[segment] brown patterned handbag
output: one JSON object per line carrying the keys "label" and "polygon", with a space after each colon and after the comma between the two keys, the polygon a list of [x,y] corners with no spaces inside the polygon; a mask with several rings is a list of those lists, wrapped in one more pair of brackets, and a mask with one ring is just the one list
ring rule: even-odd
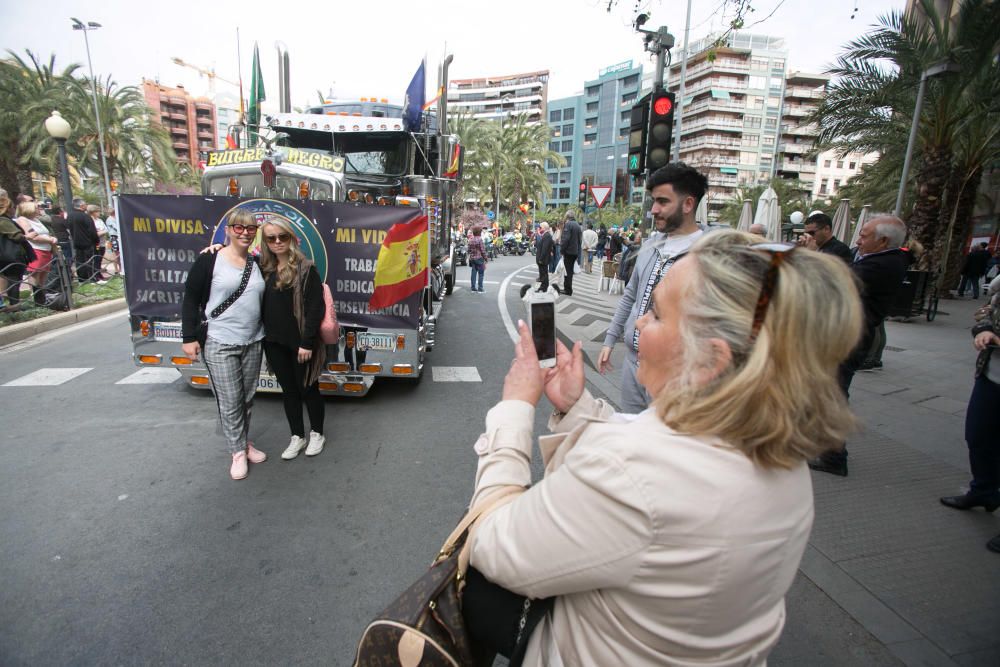
{"label": "brown patterned handbag", "polygon": [[467,538],[477,522],[491,511],[515,499],[524,489],[516,485],[500,489],[468,512],[448,538],[427,572],[379,614],[365,629],[359,644],[354,663],[355,667],[467,667],[475,664],[476,656],[463,619],[461,599],[470,556]]}

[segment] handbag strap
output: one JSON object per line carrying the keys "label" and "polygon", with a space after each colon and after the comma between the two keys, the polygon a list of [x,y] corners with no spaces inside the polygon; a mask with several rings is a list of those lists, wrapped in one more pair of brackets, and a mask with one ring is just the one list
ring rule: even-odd
{"label": "handbag strap", "polygon": [[213,309],[211,313],[211,318],[216,319],[230,307],[244,292],[247,287],[250,280],[255,260],[254,256],[248,256],[246,262],[241,278],[240,286],[236,290],[220,304]]}

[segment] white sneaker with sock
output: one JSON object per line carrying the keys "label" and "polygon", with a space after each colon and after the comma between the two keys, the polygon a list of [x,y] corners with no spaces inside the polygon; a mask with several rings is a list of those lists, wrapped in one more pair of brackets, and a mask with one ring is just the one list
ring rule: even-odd
{"label": "white sneaker with sock", "polygon": [[296,435],[293,435],[288,446],[281,456],[282,459],[287,460],[291,460],[297,457],[301,450],[305,447],[307,443],[306,439]]}

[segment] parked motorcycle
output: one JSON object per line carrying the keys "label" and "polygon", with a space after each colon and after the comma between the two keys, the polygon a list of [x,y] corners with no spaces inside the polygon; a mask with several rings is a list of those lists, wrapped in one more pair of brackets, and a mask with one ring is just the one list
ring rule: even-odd
{"label": "parked motorcycle", "polygon": [[453,255],[453,260],[457,265],[462,266],[468,265],[468,245],[466,240],[462,239],[455,244]]}
{"label": "parked motorcycle", "polygon": [[503,254],[507,255],[518,254],[523,254],[523,252],[518,252],[518,247],[519,245],[513,233],[509,233],[504,236],[503,249]]}

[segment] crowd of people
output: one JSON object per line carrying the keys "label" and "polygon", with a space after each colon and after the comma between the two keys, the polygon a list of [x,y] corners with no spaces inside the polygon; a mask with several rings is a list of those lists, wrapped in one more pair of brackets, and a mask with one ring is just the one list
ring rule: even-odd
{"label": "crowd of people", "polygon": [[31,195],[19,194],[13,201],[6,190],[0,189],[0,236],[3,242],[0,257],[0,304],[9,311],[22,305],[21,294],[26,284],[31,292],[33,305],[52,306],[60,290],[57,267],[64,263],[73,270],[68,274],[79,281],[105,284],[112,274],[121,272],[119,252],[119,230],[113,211],[102,213],[100,206],[90,205],[80,198],[73,199],[73,209],[67,213],[47,199],[37,203]]}

